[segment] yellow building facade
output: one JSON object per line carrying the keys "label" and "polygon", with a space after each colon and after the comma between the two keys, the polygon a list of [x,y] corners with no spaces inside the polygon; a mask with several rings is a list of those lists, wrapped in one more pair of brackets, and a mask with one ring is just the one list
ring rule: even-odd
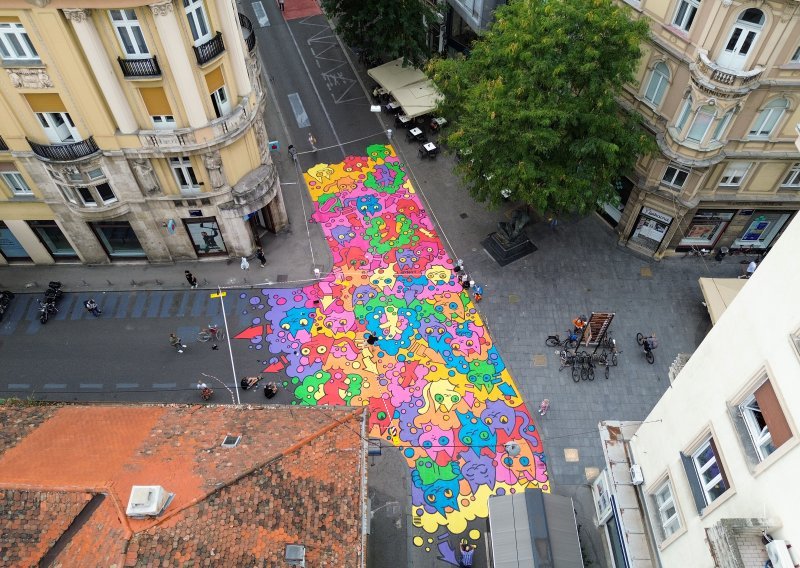
{"label": "yellow building facade", "polygon": [[619,183],[622,202],[619,207],[606,206],[603,214],[617,229],[620,243],[656,259],[694,248],[769,249],[800,207],[800,153],[794,142],[795,128],[800,119],[800,18],[796,2],[775,0],[743,2],[724,0],[619,0],[631,8],[634,16],[649,20],[651,35],[645,45],[636,84],[626,85],[621,104],[640,113],[658,145],[658,152],[638,162],[634,172]]}
{"label": "yellow building facade", "polygon": [[98,264],[128,260],[170,262],[218,255],[235,257],[251,254],[265,231],[277,232],[288,224],[263,117],[266,99],[252,24],[226,0],[4,0],[0,9],[0,263],[52,264],[59,261]]}

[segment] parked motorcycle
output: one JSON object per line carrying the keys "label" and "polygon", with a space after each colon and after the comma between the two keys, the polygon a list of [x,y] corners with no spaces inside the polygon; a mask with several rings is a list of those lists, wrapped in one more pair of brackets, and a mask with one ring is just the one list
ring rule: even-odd
{"label": "parked motorcycle", "polygon": [[13,292],[7,290],[0,292],[0,321],[2,321],[4,314],[7,310],[9,306],[11,300],[14,296]]}
{"label": "parked motorcycle", "polygon": [[63,296],[62,285],[60,281],[52,281],[48,283],[48,288],[45,292],[45,301],[38,300],[40,306],[39,311],[39,318],[41,323],[45,324],[51,316],[56,314],[58,311],[56,304],[59,299]]}

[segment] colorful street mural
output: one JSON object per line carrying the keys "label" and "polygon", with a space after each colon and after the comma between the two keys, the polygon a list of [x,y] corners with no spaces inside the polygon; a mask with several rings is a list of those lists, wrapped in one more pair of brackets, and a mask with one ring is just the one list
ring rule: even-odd
{"label": "colorful street mural", "polygon": [[341,164],[318,164],[304,174],[315,205],[312,221],[320,224],[333,252],[334,266],[332,273],[315,284],[293,289],[265,289],[247,294],[253,325],[239,334],[267,363],[265,372],[283,372],[290,378],[285,384],[296,396],[295,404],[369,406],[370,436],[383,438],[398,447],[411,470],[414,525],[432,536],[414,536],[415,545],[438,549],[445,559],[452,554],[452,545],[435,544],[451,535],[476,536],[467,523],[488,516],[488,496],[517,492],[530,487],[549,488],[545,456],[537,430],[472,301],[456,280],[451,261],[391,146],[375,145],[367,147],[365,156],[349,156]]}

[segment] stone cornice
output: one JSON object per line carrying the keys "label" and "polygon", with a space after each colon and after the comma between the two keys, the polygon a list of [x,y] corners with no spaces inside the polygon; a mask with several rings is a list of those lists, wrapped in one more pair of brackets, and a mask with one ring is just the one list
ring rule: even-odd
{"label": "stone cornice", "polygon": [[149,4],[151,11],[154,16],[166,16],[173,13],[174,8],[172,0],[165,0],[165,1]]}
{"label": "stone cornice", "polygon": [[62,11],[67,19],[71,21],[76,24],[84,23],[91,18],[91,9],[83,8],[63,8]]}

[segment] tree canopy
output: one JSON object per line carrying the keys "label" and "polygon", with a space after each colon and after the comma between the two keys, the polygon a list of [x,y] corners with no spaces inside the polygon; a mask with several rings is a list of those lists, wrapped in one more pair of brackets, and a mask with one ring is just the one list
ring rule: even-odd
{"label": "tree canopy", "polygon": [[640,44],[648,35],[647,21],[631,19],[629,10],[606,0],[516,0],[496,9],[494,24],[472,45],[469,57],[431,60],[427,71],[444,97],[440,110],[452,124],[445,136],[447,144],[462,157],[456,167],[477,200],[497,205],[505,197],[527,204],[541,212],[572,212],[585,213],[617,198],[612,186],[619,176],[631,170],[639,154],[651,151],[654,142],[639,125],[638,117],[622,111],[615,99],[624,83],[632,81],[641,54]]}
{"label": "tree canopy", "polygon": [[435,21],[436,15],[430,4],[425,0],[322,0],[321,5],[327,16],[335,21],[335,29],[345,43],[362,50],[367,59],[387,61],[402,57],[407,65],[421,66],[431,54],[427,44],[428,26]]}

